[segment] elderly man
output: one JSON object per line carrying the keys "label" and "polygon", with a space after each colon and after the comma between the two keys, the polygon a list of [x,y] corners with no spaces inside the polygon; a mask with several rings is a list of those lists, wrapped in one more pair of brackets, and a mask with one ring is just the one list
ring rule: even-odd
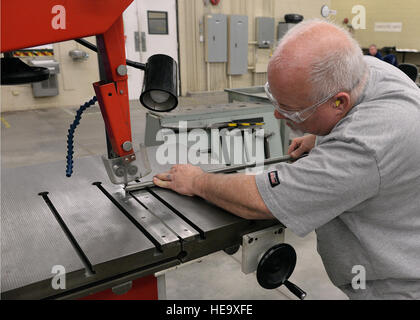
{"label": "elderly man", "polygon": [[[396,68],[375,58],[363,55],[358,43],[344,30],[328,22],[313,20],[296,25],[282,40],[269,64],[267,91],[275,107],[275,117],[286,120],[289,126],[311,134],[294,140],[288,152],[295,157],[310,150],[309,156],[291,164],[280,164],[258,176],[208,174],[193,166],[174,166],[170,172],[155,176],[154,184],[190,196],[199,196],[239,216],[249,219],[277,219],[301,237],[316,230],[319,252],[331,281],[353,299],[420,299],[420,91],[410,79]],[[355,284],[355,277],[361,269],[367,281]]]}

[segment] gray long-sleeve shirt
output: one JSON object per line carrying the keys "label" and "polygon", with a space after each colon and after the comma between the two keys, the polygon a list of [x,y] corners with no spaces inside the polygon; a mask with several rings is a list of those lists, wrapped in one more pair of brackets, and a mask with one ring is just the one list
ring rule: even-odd
{"label": "gray long-sleeve shirt", "polygon": [[[370,72],[368,83],[356,106],[335,127],[329,135],[317,138],[317,144],[308,157],[291,164],[279,164],[256,178],[258,189],[266,205],[277,219],[298,235],[303,236],[316,229],[318,250],[330,279],[352,299],[420,299],[420,90],[409,78],[396,68],[372,57],[365,57]],[[353,273],[356,266],[362,266],[366,272],[366,289],[353,289],[354,278],[360,274]]]}

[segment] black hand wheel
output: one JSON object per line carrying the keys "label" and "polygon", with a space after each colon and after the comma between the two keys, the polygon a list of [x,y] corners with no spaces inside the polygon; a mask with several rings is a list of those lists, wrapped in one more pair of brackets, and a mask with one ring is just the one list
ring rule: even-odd
{"label": "black hand wheel", "polygon": [[283,243],[272,247],[264,254],[259,263],[257,270],[257,279],[259,284],[266,289],[275,289],[283,285],[284,285],[295,295],[302,300],[306,297],[306,293],[288,280],[294,270],[297,260],[296,253],[293,247],[287,244]]}

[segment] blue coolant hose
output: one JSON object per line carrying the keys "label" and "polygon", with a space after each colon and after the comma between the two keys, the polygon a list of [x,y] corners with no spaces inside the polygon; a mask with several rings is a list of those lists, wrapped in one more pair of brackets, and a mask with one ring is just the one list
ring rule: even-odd
{"label": "blue coolant hose", "polygon": [[81,118],[84,111],[95,104],[97,100],[96,96],[89,101],[80,107],[76,114],[75,118],[68,131],[67,142],[67,158],[66,175],[67,177],[71,177],[73,172],[73,166],[74,144],[74,136],[75,130],[80,123]]}

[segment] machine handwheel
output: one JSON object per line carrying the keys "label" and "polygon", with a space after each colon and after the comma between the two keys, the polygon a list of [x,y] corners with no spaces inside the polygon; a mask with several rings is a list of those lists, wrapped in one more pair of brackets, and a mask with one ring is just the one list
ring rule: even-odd
{"label": "machine handwheel", "polygon": [[294,284],[288,281],[294,270],[297,259],[296,253],[293,247],[288,244],[283,243],[274,246],[265,253],[258,264],[257,273],[257,279],[259,284],[266,289],[275,289],[283,285],[284,285],[295,295],[302,300],[306,297],[306,293]]}

